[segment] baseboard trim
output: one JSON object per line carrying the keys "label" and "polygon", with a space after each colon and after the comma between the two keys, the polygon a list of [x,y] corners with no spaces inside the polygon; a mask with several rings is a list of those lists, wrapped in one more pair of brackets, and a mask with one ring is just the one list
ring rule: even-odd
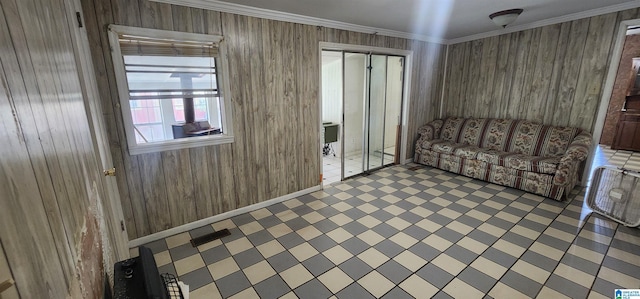
{"label": "baseboard trim", "polygon": [[323,189],[321,184],[313,187],[302,190],[296,192],[272,199],[244,207],[203,219],[199,220],[162,231],[136,239],[130,240],[128,244],[131,249],[147,243],[166,238],[173,235],[185,232],[210,224],[217,222],[242,214],[263,208],[291,199]]}

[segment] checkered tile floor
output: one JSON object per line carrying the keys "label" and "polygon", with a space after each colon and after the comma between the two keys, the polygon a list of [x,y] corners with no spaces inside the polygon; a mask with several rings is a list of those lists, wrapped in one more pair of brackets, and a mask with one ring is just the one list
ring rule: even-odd
{"label": "checkered tile floor", "polygon": [[[530,298],[611,298],[615,288],[640,288],[640,230],[622,226],[590,212],[583,204],[584,190],[574,194],[574,199],[567,203],[557,202],[530,194],[426,167],[413,171],[409,165],[387,168],[370,175],[334,185],[326,189],[146,245],[152,249],[161,273],[173,273],[191,287],[191,298],[426,298]],[[230,236],[193,248],[189,243],[189,239],[224,228],[230,229]]]}

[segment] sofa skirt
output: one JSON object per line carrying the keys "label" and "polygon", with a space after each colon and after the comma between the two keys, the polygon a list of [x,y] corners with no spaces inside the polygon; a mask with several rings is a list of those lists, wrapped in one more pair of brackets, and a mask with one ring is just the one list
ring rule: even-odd
{"label": "sofa skirt", "polygon": [[429,150],[422,150],[421,153],[415,153],[414,162],[425,165],[430,166],[477,179],[497,184],[514,188],[560,201],[563,200],[569,190],[565,190],[567,186],[561,186],[553,184],[554,175],[538,173],[522,170],[518,170],[502,166],[489,163],[475,159],[469,159],[453,155],[440,153]]}

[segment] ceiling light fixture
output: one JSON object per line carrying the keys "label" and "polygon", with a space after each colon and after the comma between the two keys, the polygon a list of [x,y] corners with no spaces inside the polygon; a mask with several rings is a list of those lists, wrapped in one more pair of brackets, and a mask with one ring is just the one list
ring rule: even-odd
{"label": "ceiling light fixture", "polygon": [[489,17],[495,24],[504,28],[505,28],[516,20],[519,15],[523,12],[523,9],[511,9],[502,11],[492,13]]}

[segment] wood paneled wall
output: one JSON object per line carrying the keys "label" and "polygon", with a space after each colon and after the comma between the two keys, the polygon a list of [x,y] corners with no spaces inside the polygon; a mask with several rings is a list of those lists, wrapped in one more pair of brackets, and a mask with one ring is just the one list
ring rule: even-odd
{"label": "wood paneled wall", "polygon": [[105,264],[117,259],[111,245],[127,241],[113,239],[105,224],[104,184],[88,121],[73,43],[75,12],[69,19],[65,10],[74,4],[67,0],[0,0],[0,138],[3,144],[0,149],[0,239],[19,292],[22,298],[99,298],[102,294]]}
{"label": "wood paneled wall", "polygon": [[445,116],[515,118],[533,120],[548,124],[579,127],[592,132],[600,102],[613,48],[615,35],[621,21],[640,17],[637,9],[632,9],[503,35],[457,44],[450,46],[443,106]]}
{"label": "wood paneled wall", "polygon": [[[130,238],[136,238],[245,206],[281,196],[318,185],[321,168],[318,157],[320,148],[319,91],[319,42],[323,41],[414,50],[414,60],[407,156],[412,157],[417,127],[438,116],[443,64],[443,46],[408,40],[256,18],[139,0],[82,0],[92,47],[92,53],[116,168],[123,170],[118,174],[118,184]],[[235,142],[230,144],[131,156],[128,154],[121,113],[116,107],[118,99],[106,30],[107,24],[114,24],[189,32],[224,35],[229,57]]]}

